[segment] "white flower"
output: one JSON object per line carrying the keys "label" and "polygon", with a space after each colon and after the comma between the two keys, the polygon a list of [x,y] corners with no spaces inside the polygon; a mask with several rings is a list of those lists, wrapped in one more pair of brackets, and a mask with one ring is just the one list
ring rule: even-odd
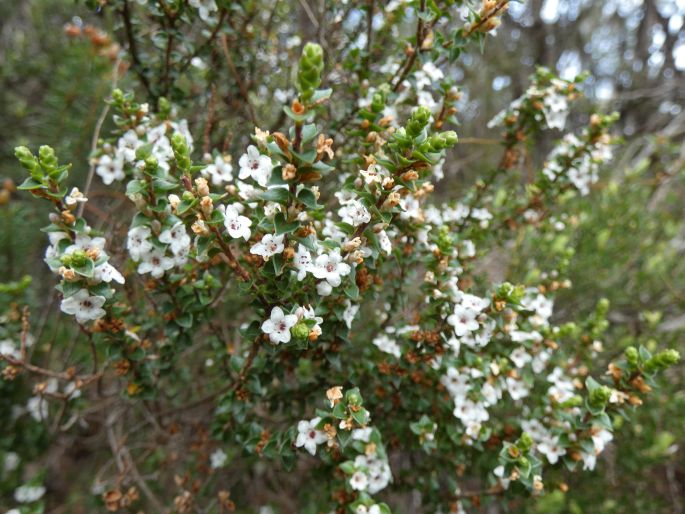
{"label": "white flower", "polygon": [[200,18],[206,22],[211,21],[211,13],[218,10],[215,0],[189,0],[189,4],[195,8],[198,9]]}
{"label": "white flower", "polygon": [[221,155],[217,155],[215,158],[214,163],[207,166],[202,170],[202,175],[206,177],[209,176],[213,185],[218,186],[233,181],[233,176],[232,174],[233,168],[229,160],[225,157]]}
{"label": "white flower", "polygon": [[293,263],[298,271],[297,278],[299,282],[304,279],[307,273],[313,271],[313,263],[311,255],[308,249],[303,245],[299,244],[296,252],[294,256]]}
{"label": "white flower", "polygon": [[46,491],[45,487],[41,486],[22,485],[14,491],[14,497],[17,502],[22,503],[30,503],[35,502],[42,498]]}
{"label": "white flower", "polygon": [[172,252],[175,256],[186,253],[190,246],[191,240],[186,231],[185,225],[179,221],[171,228],[163,231],[159,236],[159,241],[166,244],[169,244]]}
{"label": "white flower", "polygon": [[78,188],[74,187],[69,194],[65,197],[64,201],[67,206],[72,207],[80,203],[84,203],[89,200],[83,195]]}
{"label": "white flower", "polygon": [[392,243],[385,230],[380,230],[377,234],[378,241],[382,251],[387,255],[390,255],[392,251]]}
{"label": "white flower", "polygon": [[316,427],[321,420],[321,417],[315,417],[309,421],[303,420],[298,423],[298,435],[295,443],[296,447],[304,447],[311,455],[315,455],[317,447],[317,445],[324,443],[328,440],[326,433],[317,429]]}
{"label": "white flower", "polygon": [[401,350],[399,346],[395,340],[390,338],[387,334],[382,334],[373,339],[373,344],[376,346],[382,351],[390,354],[398,358],[401,356]]}
{"label": "white flower", "polygon": [[351,432],[351,436],[353,440],[359,440],[364,442],[368,442],[373,429],[370,427],[363,428],[355,429]]}
{"label": "white flower", "polygon": [[457,337],[461,337],[465,335],[469,332],[477,330],[479,327],[478,321],[476,319],[476,312],[461,305],[455,305],[453,314],[447,317],[447,321],[454,329],[455,334]]}
{"label": "white flower", "polygon": [[269,336],[270,341],[275,344],[283,343],[287,343],[291,340],[290,328],[294,326],[298,321],[297,316],[292,314],[286,316],[280,307],[274,307],[271,312],[270,319],[265,320],[261,326],[262,331]]}
{"label": "white flower", "polygon": [[366,475],[361,471],[357,471],[349,478],[349,483],[352,489],[362,491],[367,489],[368,485],[368,479]]}
{"label": "white flower", "polygon": [[5,355],[17,359],[21,359],[21,353],[19,349],[12,340],[8,339],[0,341],[0,356]]}
{"label": "white flower", "polygon": [[524,367],[526,363],[530,362],[533,359],[524,347],[519,347],[512,352],[509,357],[518,369]]}
{"label": "white flower", "polygon": [[109,185],[115,180],[119,181],[125,179],[126,176],[124,172],[124,158],[122,154],[118,154],[113,158],[108,155],[104,155],[99,158],[97,166],[95,170],[96,172],[101,178],[104,184]]}
{"label": "white flower", "polygon": [[239,164],[240,167],[239,178],[243,180],[251,176],[261,187],[266,187],[272,171],[273,165],[270,157],[260,154],[259,150],[253,145],[249,145],[247,152],[240,157]]}
{"label": "white flower", "polygon": [[127,248],[131,257],[135,261],[139,261],[143,255],[149,253],[153,247],[149,239],[151,235],[151,231],[149,227],[142,225],[130,229],[128,233]]}
{"label": "white flower", "polygon": [[120,284],[124,284],[125,280],[122,274],[115,268],[107,262],[106,262],[94,268],[93,273],[93,279],[98,281],[102,281],[108,283],[114,281]]}
{"label": "white flower", "polygon": [[437,67],[436,67],[434,63],[429,61],[423,65],[422,70],[428,77],[432,82],[436,82],[443,79],[444,75],[442,71]]}
{"label": "white flower", "polygon": [[21,459],[17,453],[10,451],[5,454],[4,458],[3,469],[7,472],[15,471],[18,467]]}
{"label": "white flower", "polygon": [[250,250],[250,253],[262,256],[265,261],[274,255],[283,252],[284,248],[283,239],[284,241],[284,235],[277,235],[265,234],[259,242],[253,245]]}
{"label": "white flower", "polygon": [[105,297],[96,295],[91,296],[87,289],[80,289],[78,292],[71,296],[62,300],[60,307],[63,312],[71,315],[75,315],[76,319],[80,324],[90,320],[95,320],[103,317],[106,313],[101,307],[106,301]]}
{"label": "white flower", "polygon": [[364,223],[368,223],[371,219],[371,215],[367,208],[358,200],[353,200],[339,209],[338,213],[343,222],[350,224],[353,226],[358,226]]}
{"label": "white flower", "polygon": [[607,443],[609,443],[613,438],[613,434],[605,429],[600,429],[594,432],[592,436],[592,440],[594,444],[596,454],[601,453],[604,449]]}
{"label": "white flower", "polygon": [[322,281],[317,284],[317,293],[321,296],[323,297],[328,296],[332,293],[333,288],[329,283],[325,281]]}
{"label": "white flower", "polygon": [[556,464],[561,456],[566,455],[566,449],[559,445],[558,437],[553,437],[541,442],[537,446],[538,451],[545,455],[550,464]]}
{"label": "white flower", "polygon": [[351,329],[352,323],[357,314],[359,310],[359,305],[353,304],[351,302],[348,298],[346,301],[346,307],[343,313],[343,319],[348,329]]}
{"label": "white flower", "polygon": [[174,259],[165,256],[163,252],[159,249],[155,249],[142,256],[142,261],[139,265],[137,270],[139,274],[150,273],[155,278],[160,278],[164,275],[165,271],[172,269],[175,265]]}
{"label": "white flower", "polygon": [[583,466],[583,470],[589,470],[591,471],[595,469],[597,457],[595,453],[589,453],[583,452],[581,454],[583,461],[584,465]]}
{"label": "white flower", "polygon": [[528,396],[529,392],[528,388],[522,380],[518,380],[509,376],[506,380],[507,388],[510,395],[513,400],[518,400],[527,396]]}
{"label": "white flower", "polygon": [[224,224],[229,234],[233,238],[238,238],[242,237],[246,241],[250,238],[251,234],[250,227],[252,223],[250,219],[244,216],[240,215],[236,207],[232,205],[225,206],[224,215]]}
{"label": "white flower", "polygon": [[138,136],[134,130],[129,130],[118,140],[117,151],[117,155],[115,156],[115,160],[121,158],[127,162],[131,162],[135,161],[136,150],[143,144],[138,138]]}
{"label": "white flower", "polygon": [[441,382],[453,397],[460,397],[465,395],[470,388],[468,375],[462,374],[454,367],[449,367],[445,375],[441,378]]}
{"label": "white flower", "polygon": [[325,279],[332,287],[336,287],[340,285],[342,276],[347,276],[351,270],[350,266],[346,263],[342,262],[342,257],[338,248],[329,254],[322,254],[316,258],[312,272],[317,279]]}
{"label": "white flower", "polygon": [[39,396],[33,396],[27,401],[26,408],[29,413],[33,419],[39,422],[47,418],[49,413],[47,401],[43,397]]}
{"label": "white flower", "polygon": [[220,468],[224,466],[227,460],[227,454],[222,450],[217,448],[210,456],[210,463],[212,469],[216,469]]}

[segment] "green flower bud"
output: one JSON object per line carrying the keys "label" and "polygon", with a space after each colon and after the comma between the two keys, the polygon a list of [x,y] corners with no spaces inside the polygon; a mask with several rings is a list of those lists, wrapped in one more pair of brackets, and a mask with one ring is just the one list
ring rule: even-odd
{"label": "green flower bud", "polygon": [[158,107],[159,117],[162,119],[166,119],[170,116],[172,107],[169,101],[164,97],[160,97],[158,101]]}
{"label": "green flower bud", "polygon": [[44,145],[39,148],[39,157],[41,165],[45,171],[49,174],[56,169],[58,163],[57,158],[55,154],[54,149],[46,145]]}
{"label": "green flower bud", "polygon": [[635,347],[631,346],[625,350],[625,356],[628,363],[631,368],[636,368],[638,364],[639,355],[638,351]]}
{"label": "green flower bud", "polygon": [[607,403],[611,395],[611,389],[606,386],[599,386],[590,393],[589,402],[592,407],[597,408],[603,408]]}
{"label": "green flower bud", "polygon": [[346,392],[345,396],[345,400],[348,405],[354,406],[358,406],[362,404],[362,398],[357,389],[353,389]]}
{"label": "green flower bud", "polygon": [[372,95],[371,109],[374,113],[378,113],[382,112],[385,107],[386,100],[385,96],[382,92],[378,91]]}
{"label": "green flower bud", "polygon": [[124,94],[122,90],[118,88],[117,88],[112,91],[112,95],[111,96],[113,101],[118,104],[122,103],[125,99]]}
{"label": "green flower bud", "polygon": [[171,137],[171,144],[178,167],[182,170],[189,170],[191,163],[189,155],[189,149],[184,136],[177,132]]}
{"label": "green flower bud", "polygon": [[407,134],[412,138],[418,137],[426,126],[430,118],[431,114],[429,109],[423,106],[422,106],[414,111],[410,119],[407,123],[406,130]]}
{"label": "green flower bud", "polygon": [[70,254],[64,255],[60,258],[61,262],[67,266],[75,268],[79,268],[85,266],[90,259],[87,255],[83,250],[76,250]]}
{"label": "green flower bud", "polygon": [[521,436],[517,442],[517,446],[519,447],[521,451],[525,453],[529,451],[532,446],[533,441],[530,435],[525,431]]}
{"label": "green flower bud", "polygon": [[30,150],[25,146],[20,146],[15,148],[15,156],[19,161],[21,166],[29,172],[33,178],[39,179],[42,178],[42,171],[40,166],[37,160]]}
{"label": "green flower bud", "polygon": [[603,298],[599,300],[599,301],[596,308],[596,313],[598,317],[602,317],[602,318],[606,316],[608,312],[610,304],[609,300],[605,298]]}
{"label": "green flower bud", "polygon": [[182,195],[182,199],[187,202],[192,202],[195,198],[192,192],[185,190]]}
{"label": "green flower bud", "polygon": [[657,370],[664,369],[677,363],[680,359],[679,351],[670,349],[661,352],[654,356],[645,363],[644,368],[645,371],[650,373]]}
{"label": "green flower bud", "polygon": [[323,58],[323,50],[321,46],[315,43],[310,42],[305,45],[303,49],[299,64],[298,73],[298,86],[301,100],[305,103],[311,99],[315,90],[321,85],[321,75],[324,67]]}
{"label": "green flower bud", "polygon": [[150,156],[145,159],[144,164],[145,162],[145,171],[150,172],[148,173],[153,173],[157,170],[158,166],[158,161],[155,157],[151,156]]}
{"label": "green flower bud", "polygon": [[657,357],[665,366],[670,366],[678,363],[680,359],[680,355],[678,351],[673,349],[668,349],[658,354]]}
{"label": "green flower bud", "polygon": [[582,397],[578,395],[575,395],[570,398],[561,404],[562,408],[568,408],[577,407],[581,405],[582,405]]}
{"label": "green flower bud", "polygon": [[444,225],[440,227],[438,236],[437,240],[437,244],[440,250],[447,253],[452,246],[453,244],[452,235],[451,237],[449,226]]}
{"label": "green flower bud", "polygon": [[299,322],[290,329],[291,334],[295,339],[299,339],[301,340],[306,339],[309,335],[309,329],[307,325],[303,322]]}

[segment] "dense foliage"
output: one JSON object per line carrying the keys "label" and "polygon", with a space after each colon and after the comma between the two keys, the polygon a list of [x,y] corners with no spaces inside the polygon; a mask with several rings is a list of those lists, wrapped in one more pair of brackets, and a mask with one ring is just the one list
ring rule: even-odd
{"label": "dense foliage", "polygon": [[[682,508],[676,443],[683,430],[682,368],[678,369],[682,313],[682,131],[674,121],[646,141],[629,142],[638,110],[630,111],[628,123],[592,107],[598,79],[537,68],[517,95],[485,124],[469,115],[469,103],[488,93],[462,83],[464,70],[482,51],[484,67],[510,3],[506,0],[353,2],[232,2],[217,0],[113,0],[68,7],[94,19],[91,25],[76,17],[46,40],[69,40],[67,53],[12,45],[3,79],[40,74],[40,58],[54,53],[63,65],[44,85],[59,109],[36,131],[28,122],[13,139],[22,182],[5,181],[2,192],[6,282],[1,285],[2,414],[0,506],[11,512],[352,512],[626,512],[633,496],[636,510],[675,512]],[[9,115],[25,121],[20,92],[8,88],[2,103]],[[478,148],[484,128],[501,148],[483,155],[459,147]],[[90,108],[91,127],[73,122]],[[34,51],[35,72],[19,66]],[[471,183],[460,180],[465,161]],[[30,258],[37,243],[41,258]]]}

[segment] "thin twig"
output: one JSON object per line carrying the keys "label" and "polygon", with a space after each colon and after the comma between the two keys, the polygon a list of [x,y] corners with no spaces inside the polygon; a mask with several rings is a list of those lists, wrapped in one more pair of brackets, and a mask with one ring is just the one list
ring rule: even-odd
{"label": "thin twig", "polygon": [[[96,150],[101,130],[109,112],[110,104],[106,103],[96,123],[95,129],[91,141],[90,157],[92,157]],[[91,187],[96,167],[96,162],[92,161],[90,166],[83,192],[83,196],[87,197]],[[119,78],[118,71],[121,62],[121,57],[118,56],[113,68],[112,77],[112,90],[116,89]],[[85,206],[84,201],[78,207],[77,214],[78,218],[82,216]]]}
{"label": "thin twig", "polygon": [[258,126],[254,112],[249,100],[249,96],[248,91],[239,74],[235,66],[229,51],[228,46],[227,38],[225,34],[222,34],[220,39],[223,52],[229,69],[235,80],[242,96],[251,121],[254,126]]}

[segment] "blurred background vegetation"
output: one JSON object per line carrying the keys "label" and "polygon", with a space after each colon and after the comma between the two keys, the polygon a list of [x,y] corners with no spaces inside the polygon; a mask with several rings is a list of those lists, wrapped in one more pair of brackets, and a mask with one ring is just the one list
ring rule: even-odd
{"label": "blurred background vegetation", "polygon": [[[574,287],[561,293],[556,305],[558,319],[583,317],[592,311],[601,296],[610,299],[611,338],[617,346],[606,349],[606,360],[622,351],[621,341],[638,338],[647,346],[673,346],[685,354],[685,144],[685,33],[683,26],[685,3],[680,0],[534,0],[512,5],[496,37],[488,40],[484,53],[466,53],[455,75],[463,95],[459,114],[461,143],[445,164],[446,179],[436,188],[442,198],[454,197],[480,177],[491,165],[498,134],[486,128],[487,120],[526,89],[529,75],[541,64],[567,77],[587,69],[591,75],[582,88],[587,100],[572,115],[570,126],[585,125],[592,105],[622,114],[616,130],[626,139],[592,194],[581,201],[581,215],[563,221],[567,229],[548,234],[537,234],[505,252],[510,255],[503,272],[509,280],[522,280],[559,262],[560,255]],[[69,23],[99,27],[115,42],[122,32],[113,20],[74,0],[4,0],[0,10],[0,178],[17,181],[21,174],[12,153],[17,144],[50,144],[64,162],[73,162],[73,184],[85,181],[93,131],[110,90],[117,57],[106,53],[97,37],[70,37],[63,28]],[[637,410],[637,422],[620,432],[619,446],[633,451],[605,452],[596,471],[568,476],[569,494],[551,493],[530,508],[536,513],[684,513],[685,505],[685,369],[682,365],[671,372],[666,389],[650,407]],[[25,294],[38,319],[54,303],[53,284],[41,259],[47,241],[37,229],[45,223],[45,212],[25,195],[19,195],[5,182],[0,205],[0,282],[10,282],[29,274],[34,280]],[[79,459],[91,458],[87,451],[57,445],[48,458],[48,481],[62,502],[50,512],[87,512],[75,491],[89,491],[92,474],[86,469],[69,480],[83,480],[82,487],[67,484],[59,469],[78,469]],[[3,433],[0,428],[0,451],[10,451],[14,445],[33,446],[37,456],[46,445],[45,433]],[[0,384],[0,416],[9,416],[10,405],[5,401],[19,384]],[[541,164],[546,154],[544,146],[531,148],[528,158],[531,168]],[[104,222],[97,197],[87,205],[94,225]],[[185,113],[198,137],[202,121],[198,110]],[[299,12],[296,30],[311,34],[308,17]],[[120,87],[136,87],[132,74],[119,77]],[[4,310],[18,295],[0,291]],[[597,362],[597,370],[605,369],[606,362]]]}

